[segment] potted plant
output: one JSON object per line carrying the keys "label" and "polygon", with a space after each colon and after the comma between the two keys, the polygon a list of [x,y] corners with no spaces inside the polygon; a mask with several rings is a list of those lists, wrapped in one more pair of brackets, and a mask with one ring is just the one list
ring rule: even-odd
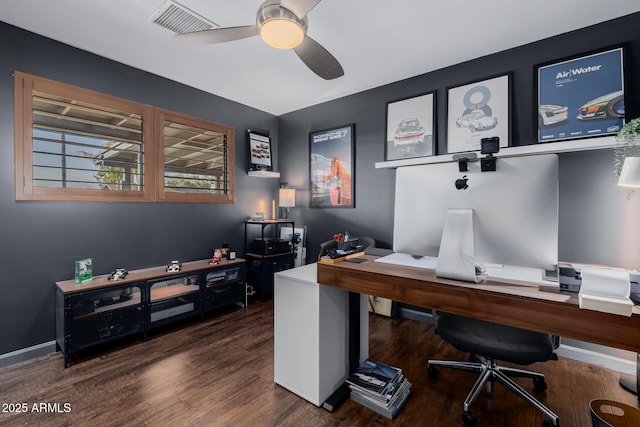
{"label": "potted plant", "polygon": [[619,177],[625,158],[630,157],[640,157],[640,117],[631,120],[625,124],[616,136],[617,145],[614,149],[614,174]]}

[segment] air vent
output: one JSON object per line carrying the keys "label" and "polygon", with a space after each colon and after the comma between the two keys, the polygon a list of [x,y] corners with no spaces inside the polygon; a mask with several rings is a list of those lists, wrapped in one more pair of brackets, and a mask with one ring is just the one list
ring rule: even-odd
{"label": "air vent", "polygon": [[172,0],[168,0],[148,19],[157,24],[178,34],[181,34],[206,30],[219,27],[219,25],[207,19],[181,4]]}

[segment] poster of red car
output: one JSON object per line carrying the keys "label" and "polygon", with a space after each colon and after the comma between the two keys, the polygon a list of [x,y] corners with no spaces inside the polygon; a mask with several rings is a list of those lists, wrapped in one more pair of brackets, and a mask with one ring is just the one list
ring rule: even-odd
{"label": "poster of red car", "polygon": [[310,143],[310,207],[355,207],[354,188],[354,124],[337,128],[329,129],[310,133],[309,137]]}

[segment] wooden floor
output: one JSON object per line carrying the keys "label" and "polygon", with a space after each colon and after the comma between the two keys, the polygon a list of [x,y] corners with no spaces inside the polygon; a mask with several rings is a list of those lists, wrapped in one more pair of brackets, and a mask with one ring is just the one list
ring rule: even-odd
{"label": "wooden floor", "polygon": [[[208,317],[203,323],[195,321],[153,336],[145,342],[137,339],[84,357],[64,370],[62,355],[58,353],[0,369],[0,394],[3,406],[0,415],[0,425],[77,426],[353,426],[460,426],[462,402],[476,378],[473,373],[441,369],[438,380],[430,380],[426,374],[426,362],[429,358],[465,359],[466,355],[458,352],[435,335],[430,325],[407,319],[394,320],[371,314],[370,357],[402,368],[413,385],[412,394],[393,422],[351,401],[347,401],[334,414],[318,408],[273,383],[273,301],[252,303],[246,310],[235,308]],[[606,398],[637,406],[636,398],[619,387],[617,373],[567,359],[531,366],[547,375],[548,391],[540,399],[560,416],[562,426],[590,427],[589,403],[592,399]],[[472,409],[479,419],[478,426],[542,426],[543,418],[538,412],[497,383],[491,396],[483,391]],[[24,413],[7,413],[17,408],[10,404],[24,404],[28,407]],[[534,389],[530,382],[517,380],[530,392]]]}

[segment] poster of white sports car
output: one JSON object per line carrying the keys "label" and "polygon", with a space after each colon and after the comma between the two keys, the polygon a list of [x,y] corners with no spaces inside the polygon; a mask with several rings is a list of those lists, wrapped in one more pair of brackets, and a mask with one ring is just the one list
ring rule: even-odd
{"label": "poster of white sports car", "polygon": [[435,155],[435,140],[434,136],[435,92],[432,92],[398,100],[387,103],[386,131],[385,140],[385,161],[430,156]]}
{"label": "poster of white sports car", "polygon": [[608,50],[590,53],[537,66],[537,143],[613,135],[623,127],[625,118],[625,99],[624,52],[623,47],[616,47]]}
{"label": "poster of white sports car", "polygon": [[481,139],[491,137],[499,137],[500,147],[508,147],[510,140],[510,84],[511,74],[502,75],[468,83],[455,87],[448,88],[447,93],[447,152],[452,153],[481,150]]}

